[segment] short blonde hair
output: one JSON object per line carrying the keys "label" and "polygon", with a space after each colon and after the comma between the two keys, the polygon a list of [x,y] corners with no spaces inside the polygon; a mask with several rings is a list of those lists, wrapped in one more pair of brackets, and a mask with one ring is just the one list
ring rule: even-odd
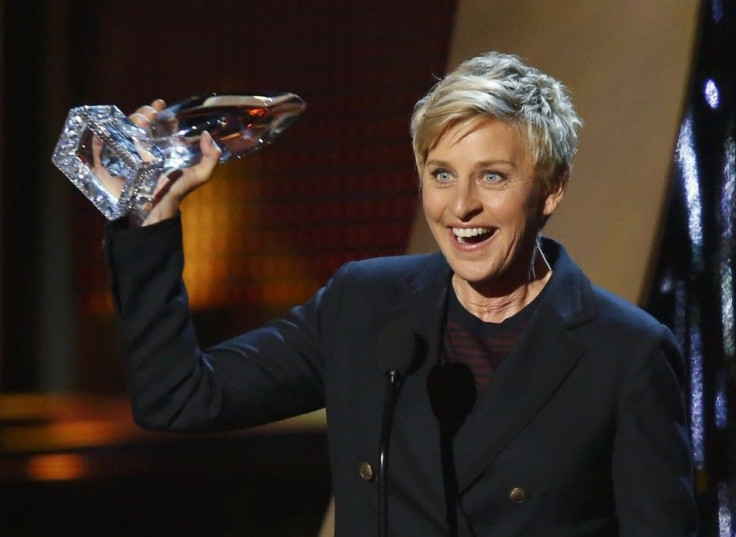
{"label": "short blonde hair", "polygon": [[429,152],[448,131],[457,126],[469,129],[490,118],[505,121],[516,127],[534,161],[537,175],[548,183],[562,176],[562,171],[568,169],[577,148],[577,130],[582,123],[575,111],[565,87],[557,80],[523,63],[518,56],[494,52],[489,52],[466,61],[434,86],[416,105],[411,121],[411,135],[416,164],[420,174]]}

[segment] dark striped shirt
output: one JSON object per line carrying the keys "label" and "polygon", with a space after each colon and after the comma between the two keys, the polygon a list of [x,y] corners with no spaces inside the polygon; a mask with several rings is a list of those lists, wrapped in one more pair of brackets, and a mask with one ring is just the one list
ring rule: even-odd
{"label": "dark striped shirt", "polygon": [[512,351],[528,326],[537,304],[536,299],[516,314],[500,323],[485,322],[471,314],[462,306],[451,287],[447,312],[442,351],[442,363],[463,363],[471,369],[475,378],[476,390],[479,394],[489,385],[502,362]]}

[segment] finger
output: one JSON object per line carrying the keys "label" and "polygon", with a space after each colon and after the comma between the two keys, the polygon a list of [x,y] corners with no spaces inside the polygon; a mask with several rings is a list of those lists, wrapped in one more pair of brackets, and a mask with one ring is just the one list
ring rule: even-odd
{"label": "finger", "polygon": [[93,159],[96,165],[99,161],[103,147],[103,143],[98,136],[92,136],[92,149]]}
{"label": "finger", "polygon": [[150,106],[159,111],[163,110],[166,106],[166,102],[162,99],[158,98],[153,101]]}
{"label": "finger", "polygon": [[200,140],[200,148],[202,152],[202,157],[199,163],[191,167],[181,170],[182,173],[172,177],[176,172],[169,174],[171,180],[167,190],[173,198],[182,199],[195,189],[210,181],[218,163],[221,152],[220,148],[216,145],[211,136],[205,131]]}
{"label": "finger", "polygon": [[102,152],[104,148],[103,142],[96,136],[92,136],[92,153],[93,169],[96,175],[99,177],[108,173],[102,164]]}
{"label": "finger", "polygon": [[136,126],[143,127],[149,126],[158,113],[159,109],[158,109],[152,105],[157,103],[156,101],[151,105],[146,105],[137,109],[134,113],[129,116],[129,118]]}
{"label": "finger", "polygon": [[221,149],[214,140],[208,131],[204,131],[200,139],[200,147],[203,156],[202,161],[206,162],[206,166],[211,166],[213,170],[217,163],[222,153]]}
{"label": "finger", "polygon": [[129,120],[137,126],[141,127],[145,127],[150,126],[151,120],[143,114],[136,112],[127,117]]}
{"label": "finger", "polygon": [[151,120],[156,117],[158,113],[158,109],[150,105],[146,105],[137,109],[135,112],[142,115],[148,119]]}
{"label": "finger", "polygon": [[197,182],[200,184],[207,182],[211,177],[222,153],[221,149],[215,142],[209,132],[204,131],[200,139],[200,149],[202,152],[202,158],[199,163],[195,165],[192,169],[197,178]]}

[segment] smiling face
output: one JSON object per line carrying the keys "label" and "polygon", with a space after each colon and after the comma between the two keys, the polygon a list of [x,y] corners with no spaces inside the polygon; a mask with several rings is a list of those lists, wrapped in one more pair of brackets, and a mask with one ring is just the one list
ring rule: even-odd
{"label": "smiling face", "polygon": [[497,296],[511,293],[528,282],[538,232],[544,217],[553,214],[564,194],[564,181],[557,188],[549,189],[535,173],[535,164],[515,128],[506,122],[490,119],[469,129],[460,127],[451,128],[428,153],[421,171],[422,198],[425,217],[434,236],[458,279],[485,296]]}

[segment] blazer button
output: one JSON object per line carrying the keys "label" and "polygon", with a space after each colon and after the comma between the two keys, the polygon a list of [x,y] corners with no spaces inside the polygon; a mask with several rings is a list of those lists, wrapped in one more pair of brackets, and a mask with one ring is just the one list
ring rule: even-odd
{"label": "blazer button", "polygon": [[373,481],[375,477],[374,471],[371,465],[367,462],[361,462],[359,468],[359,473],[362,479],[369,482]]}
{"label": "blazer button", "polygon": [[509,495],[509,499],[514,503],[520,504],[524,503],[528,500],[529,496],[528,492],[525,488],[519,487],[515,487],[510,491]]}

